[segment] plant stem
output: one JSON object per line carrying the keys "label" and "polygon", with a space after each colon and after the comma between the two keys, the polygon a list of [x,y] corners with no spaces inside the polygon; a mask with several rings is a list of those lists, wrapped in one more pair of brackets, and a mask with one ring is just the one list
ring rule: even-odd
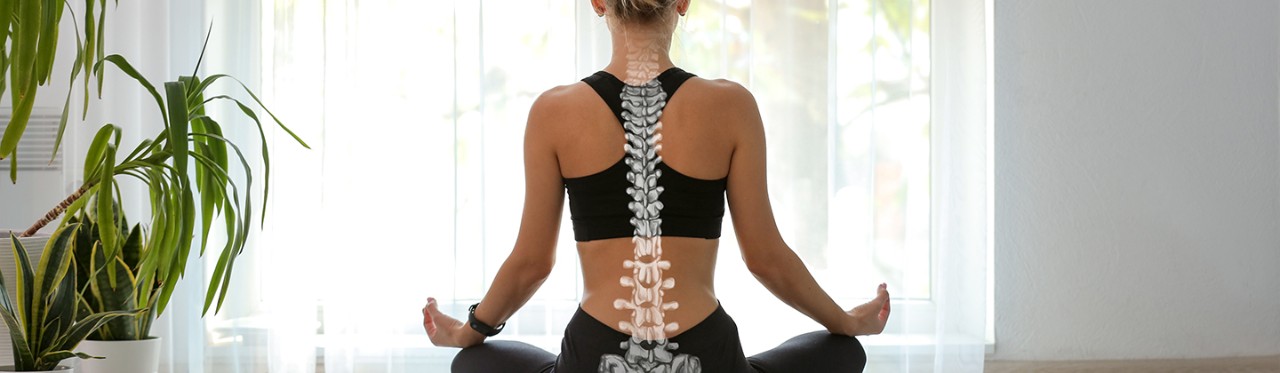
{"label": "plant stem", "polygon": [[48,213],[20,235],[19,237],[29,237],[33,236],[41,229],[62,214],[68,207],[85,194],[90,185],[86,184],[78,189],[52,209]]}

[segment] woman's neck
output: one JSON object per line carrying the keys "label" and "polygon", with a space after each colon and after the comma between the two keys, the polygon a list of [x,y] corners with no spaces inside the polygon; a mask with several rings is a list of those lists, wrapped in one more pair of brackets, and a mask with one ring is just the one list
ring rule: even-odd
{"label": "woman's neck", "polygon": [[670,58],[671,33],[658,31],[654,27],[632,26],[618,26],[612,34],[612,42],[613,48],[611,61],[605,70],[627,83],[633,85],[641,85],[655,78],[661,73],[674,65]]}

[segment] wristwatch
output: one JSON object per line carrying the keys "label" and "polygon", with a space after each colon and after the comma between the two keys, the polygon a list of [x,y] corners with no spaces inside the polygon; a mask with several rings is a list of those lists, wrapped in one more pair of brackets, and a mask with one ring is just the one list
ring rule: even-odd
{"label": "wristwatch", "polygon": [[475,310],[480,303],[477,303],[470,306],[469,309],[468,323],[471,328],[481,334],[487,337],[492,337],[500,333],[505,326],[505,322],[494,327],[488,325],[478,320],[475,316]]}

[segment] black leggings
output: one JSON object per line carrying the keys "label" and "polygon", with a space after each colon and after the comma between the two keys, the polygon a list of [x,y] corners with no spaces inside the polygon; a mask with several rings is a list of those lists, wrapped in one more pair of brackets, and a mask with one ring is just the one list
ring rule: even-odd
{"label": "black leggings", "polygon": [[[861,372],[866,364],[866,352],[856,338],[831,334],[825,331],[812,332],[793,337],[775,348],[750,357],[744,357],[735,323],[721,307],[705,320],[670,340],[670,351],[663,360],[671,364],[667,371],[675,373],[710,373]],[[587,373],[636,371],[619,365],[628,361],[626,346],[631,337],[612,329],[578,309],[566,328],[560,355],[556,356],[542,349],[525,343],[512,341],[491,341],[461,350],[452,362],[453,373],[525,372],[534,373]],[[635,346],[630,352],[646,352],[639,346]]]}

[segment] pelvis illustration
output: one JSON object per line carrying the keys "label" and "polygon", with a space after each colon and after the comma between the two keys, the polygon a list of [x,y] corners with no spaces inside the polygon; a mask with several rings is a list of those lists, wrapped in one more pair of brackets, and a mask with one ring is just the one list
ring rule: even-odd
{"label": "pelvis illustration", "polygon": [[677,343],[666,341],[638,341],[630,337],[626,342],[622,343],[620,347],[626,350],[625,355],[606,355],[602,357],[599,372],[606,373],[696,373],[701,372],[701,366],[699,358],[695,356],[673,353],[678,347]]}

